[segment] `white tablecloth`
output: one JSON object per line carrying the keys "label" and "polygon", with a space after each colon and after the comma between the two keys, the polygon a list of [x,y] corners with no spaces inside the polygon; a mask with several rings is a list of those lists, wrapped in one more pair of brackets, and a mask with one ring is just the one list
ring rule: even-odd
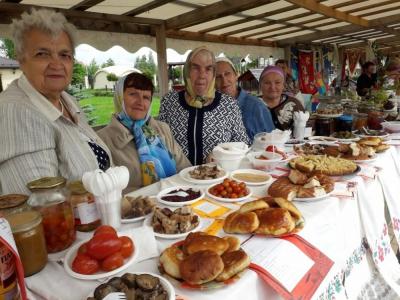
{"label": "white tablecloth", "polygon": [[[355,299],[359,297],[370,299],[378,299],[384,295],[386,299],[400,299],[400,294],[395,295],[396,287],[400,284],[391,282],[392,288],[387,284],[388,280],[396,279],[394,275],[390,278],[389,269],[381,266],[373,256],[373,250],[378,249],[377,243],[371,246],[370,243],[386,241],[386,237],[375,237],[374,232],[366,234],[366,225],[371,217],[377,219],[380,225],[387,225],[384,216],[384,199],[380,181],[376,178],[369,179],[357,176],[349,180],[356,182],[358,191],[354,197],[330,197],[321,201],[309,203],[295,203],[302,212],[306,221],[306,226],[299,234],[334,261],[334,265],[314,295],[314,299]],[[43,271],[25,280],[29,290],[31,299],[84,299],[101,283],[98,281],[82,281],[69,277],[61,266],[55,262],[49,262]],[[221,289],[206,291],[194,291],[176,288],[176,293],[189,299],[277,299],[281,298],[252,271],[247,271],[243,277],[236,283]],[[172,177],[132,193],[134,195],[155,195],[160,189],[179,184],[187,184],[178,175]],[[398,150],[393,149],[377,159],[376,165],[381,167],[380,174],[390,174],[400,182],[399,170],[393,162],[390,156]],[[133,265],[123,272],[146,271],[158,273],[157,266],[158,258],[152,258]],[[177,240],[166,240],[157,239],[158,252]],[[263,186],[253,189],[254,194],[258,196],[265,195],[267,186]],[[385,253],[386,261],[399,265],[394,259],[394,253]],[[140,226],[140,224],[124,225],[124,229]],[[368,209],[361,209],[367,205]],[[370,216],[367,212],[374,212]]]}

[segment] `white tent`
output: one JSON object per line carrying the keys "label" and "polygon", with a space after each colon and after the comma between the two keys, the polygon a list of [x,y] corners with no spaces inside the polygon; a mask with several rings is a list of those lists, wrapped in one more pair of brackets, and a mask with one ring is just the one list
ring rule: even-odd
{"label": "white tent", "polygon": [[113,89],[115,82],[114,82],[107,80],[107,75],[110,74],[114,74],[118,77],[121,77],[133,72],[136,72],[141,73],[141,71],[129,66],[120,66],[114,65],[116,66],[111,66],[105,67],[97,71],[94,77],[94,89],[101,89],[105,88],[109,89]]}

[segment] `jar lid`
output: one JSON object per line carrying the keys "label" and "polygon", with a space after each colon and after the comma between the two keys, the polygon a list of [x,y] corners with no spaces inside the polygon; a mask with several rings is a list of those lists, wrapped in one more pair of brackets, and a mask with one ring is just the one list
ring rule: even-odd
{"label": "jar lid", "polygon": [[17,194],[6,194],[8,195],[4,195],[0,196],[0,209],[12,208],[20,205],[24,203],[25,203],[28,198],[28,196],[27,195]]}
{"label": "jar lid", "polygon": [[28,189],[32,191],[51,189],[64,186],[67,180],[63,177],[59,176],[57,177],[45,177],[32,181],[27,184]]}
{"label": "jar lid", "polygon": [[70,191],[72,195],[80,195],[88,193],[88,192],[85,188],[82,182],[80,181],[71,181],[73,182],[69,182],[67,186]]}
{"label": "jar lid", "polygon": [[28,230],[36,226],[41,223],[42,219],[42,217],[40,213],[36,211],[32,210],[30,211],[26,211],[12,214],[8,215],[5,217],[9,223],[13,233],[15,233]]}
{"label": "jar lid", "polygon": [[354,118],[350,115],[343,115],[339,117],[336,119],[343,121],[352,121],[353,119]]}

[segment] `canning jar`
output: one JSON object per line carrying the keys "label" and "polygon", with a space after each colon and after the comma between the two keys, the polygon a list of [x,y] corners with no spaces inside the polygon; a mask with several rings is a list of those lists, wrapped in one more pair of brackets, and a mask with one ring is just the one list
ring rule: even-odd
{"label": "canning jar", "polygon": [[0,216],[5,216],[12,213],[24,211],[29,209],[29,207],[26,202],[28,198],[28,196],[27,195],[17,194],[8,194],[0,196]]}
{"label": "canning jar", "polygon": [[320,136],[330,136],[334,131],[334,125],[333,118],[328,118],[318,117],[316,118],[315,127],[315,135]]}
{"label": "canning jar", "polygon": [[368,128],[374,130],[381,130],[382,128],[382,122],[384,122],[384,116],[383,112],[377,111],[373,111],[368,113]]}
{"label": "canning jar", "polygon": [[70,199],[74,214],[75,223],[75,227],[77,231],[87,232],[92,231],[97,228],[101,224],[101,220],[98,213],[95,201],[94,195],[88,192],[84,187],[81,181],[75,181],[68,184],[68,188],[71,194]]}
{"label": "canning jar", "polygon": [[353,130],[360,130],[363,128],[367,128],[368,126],[368,114],[364,113],[358,113],[353,115]]}
{"label": "canning jar", "polygon": [[352,130],[353,117],[350,115],[343,115],[335,119],[335,131],[338,132],[343,131],[347,132],[351,132]]}
{"label": "canning jar", "polygon": [[74,242],[76,234],[75,232],[73,212],[71,204],[69,200],[69,193],[65,186],[66,180],[62,177],[45,177],[28,183],[28,187],[32,192],[32,193],[28,200],[28,204],[33,208],[41,213],[43,220],[42,222],[45,236],[47,251],[49,253],[59,252],[69,247]]}
{"label": "canning jar", "polygon": [[8,215],[6,218],[10,225],[13,235],[24,269],[25,278],[26,277],[30,276],[42,270],[45,266],[47,262],[47,254],[41,214],[35,210],[31,210]]}

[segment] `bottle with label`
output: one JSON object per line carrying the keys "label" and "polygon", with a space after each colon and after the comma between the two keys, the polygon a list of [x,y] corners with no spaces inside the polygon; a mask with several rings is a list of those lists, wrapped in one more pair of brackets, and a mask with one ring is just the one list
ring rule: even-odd
{"label": "bottle with label", "polygon": [[20,299],[18,287],[17,282],[17,276],[15,262],[15,258],[13,254],[10,249],[8,249],[0,240],[0,300],[9,300]]}
{"label": "bottle with label", "polygon": [[84,187],[81,181],[75,181],[68,184],[68,188],[71,193],[70,200],[73,208],[75,221],[75,227],[77,231],[86,232],[92,231],[96,229],[101,224],[101,220],[98,213],[95,201],[94,195],[88,192]]}

